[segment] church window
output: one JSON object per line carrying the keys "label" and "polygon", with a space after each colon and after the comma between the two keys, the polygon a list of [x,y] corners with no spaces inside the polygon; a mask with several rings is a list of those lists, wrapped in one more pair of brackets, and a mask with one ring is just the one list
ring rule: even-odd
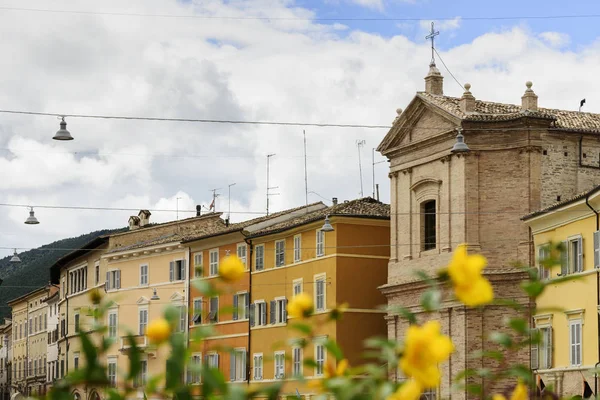
{"label": "church window", "polygon": [[436,249],[436,200],[429,200],[422,203],[421,208],[422,242],[422,249],[425,250]]}

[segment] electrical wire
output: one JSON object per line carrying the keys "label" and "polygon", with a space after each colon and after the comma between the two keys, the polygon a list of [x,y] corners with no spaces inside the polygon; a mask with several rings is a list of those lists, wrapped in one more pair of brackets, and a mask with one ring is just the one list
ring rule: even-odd
{"label": "electrical wire", "polygon": [[[330,21],[376,21],[380,22],[387,21],[395,22],[402,21],[409,22],[432,21],[447,21],[454,20],[458,17],[417,17],[413,18],[405,17],[331,17],[327,18],[313,17],[290,17],[262,16],[232,16],[165,14],[139,13],[110,12],[90,11],[84,11],[60,9],[26,8],[2,6],[0,10],[12,11],[35,12],[58,13],[85,15],[119,16],[185,19],[246,20],[281,21],[321,21],[325,22]],[[600,14],[564,14],[562,15],[537,15],[503,16],[459,17],[464,21],[479,21],[533,19],[535,20],[544,19],[571,19],[600,18]]]}
{"label": "electrical wire", "polygon": [[438,55],[438,57],[447,71],[452,77],[454,80],[459,86],[461,90],[464,90],[464,85],[459,82],[458,80],[450,70],[445,63],[443,59],[434,46],[433,48],[434,52]]}

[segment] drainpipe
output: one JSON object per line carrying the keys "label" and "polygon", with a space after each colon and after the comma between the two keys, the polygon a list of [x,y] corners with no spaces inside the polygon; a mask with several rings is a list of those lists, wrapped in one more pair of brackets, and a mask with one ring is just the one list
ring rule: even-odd
{"label": "drainpipe", "polygon": [[[600,363],[600,313],[597,312],[597,330],[598,350],[598,361],[595,365],[595,370]],[[597,307],[597,311],[600,306],[600,270],[596,267],[596,275]],[[585,197],[586,204],[594,213],[596,217],[596,231],[600,230],[600,216],[598,212],[589,204],[589,194]],[[598,374],[596,371],[594,375],[595,379],[594,385],[595,387],[595,396],[598,392]],[[580,145],[581,147],[581,140]]]}
{"label": "drainpipe", "polygon": [[[246,238],[243,239],[247,244],[249,248],[248,256],[247,260],[249,277],[248,296],[248,311],[250,311],[250,306],[252,303],[252,271],[253,249],[252,241]],[[248,315],[248,339],[247,344],[248,350],[246,359],[247,365],[246,364],[247,372],[247,384],[249,387],[252,374],[252,364],[250,360],[252,360],[251,345],[251,334],[250,315]]]}

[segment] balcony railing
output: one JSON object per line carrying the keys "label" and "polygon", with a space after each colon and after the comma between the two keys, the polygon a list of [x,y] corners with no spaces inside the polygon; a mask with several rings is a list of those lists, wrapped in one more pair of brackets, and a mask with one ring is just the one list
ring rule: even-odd
{"label": "balcony railing", "polygon": [[[137,347],[141,350],[147,349],[148,345],[148,341],[146,336],[144,335],[135,335],[137,336],[133,336],[134,342]],[[131,344],[129,338],[126,336],[121,336],[120,339],[120,346],[119,350],[122,352],[126,352],[127,351],[131,348]]]}

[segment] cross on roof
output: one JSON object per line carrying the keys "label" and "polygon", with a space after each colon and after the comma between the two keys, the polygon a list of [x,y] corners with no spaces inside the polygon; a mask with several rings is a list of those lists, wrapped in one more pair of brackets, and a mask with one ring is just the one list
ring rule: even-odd
{"label": "cross on roof", "polygon": [[425,37],[427,40],[431,39],[431,53],[432,57],[431,59],[430,66],[434,66],[435,64],[434,51],[435,51],[434,44],[434,38],[439,35],[439,31],[435,31],[434,26],[434,22],[432,22],[431,25],[431,30],[429,34]]}

